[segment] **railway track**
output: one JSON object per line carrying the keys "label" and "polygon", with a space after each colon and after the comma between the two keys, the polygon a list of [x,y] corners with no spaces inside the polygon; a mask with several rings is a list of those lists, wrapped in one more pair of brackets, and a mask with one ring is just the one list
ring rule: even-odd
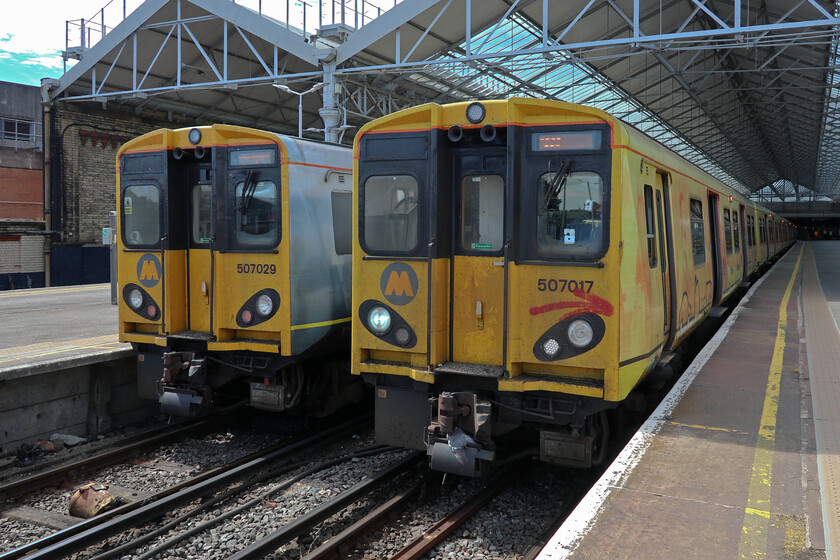
{"label": "railway track", "polygon": [[39,471],[5,483],[0,484],[0,501],[13,499],[28,493],[56,484],[66,484],[76,475],[97,470],[132,458],[145,451],[211,431],[218,426],[224,417],[210,417],[170,429],[165,429],[136,441],[130,441],[115,448],[93,456],[76,460]]}
{"label": "railway track", "polygon": [[[2,560],[9,560],[27,555],[28,559],[65,557],[176,510],[185,504],[208,495],[243,478],[251,477],[286,457],[315,447],[319,447],[336,438],[367,427],[371,417],[365,416],[335,425],[328,429],[306,434],[205,472],[167,488],[143,499],[125,504],[95,517],[82,521],[48,536],[0,555]],[[17,489],[36,486],[35,482],[21,481]]]}
{"label": "railway track", "polygon": [[[351,436],[366,427],[364,420],[317,434],[308,434],[222,467],[207,471],[150,497],[140,499],[1,555],[0,559],[73,557],[78,560],[143,559],[176,557],[249,559],[266,557],[308,560],[394,558],[401,560],[424,557],[431,549],[433,556],[519,559],[575,500],[564,497],[580,488],[584,478],[536,464],[500,472],[488,481],[461,479],[428,471],[421,455],[370,444],[369,437]],[[263,520],[259,531],[246,528],[261,515]],[[343,470],[348,472],[343,483],[335,481]],[[544,503],[538,502],[542,494],[550,495]],[[499,535],[500,528],[516,537]],[[533,516],[536,522],[522,525]]]}

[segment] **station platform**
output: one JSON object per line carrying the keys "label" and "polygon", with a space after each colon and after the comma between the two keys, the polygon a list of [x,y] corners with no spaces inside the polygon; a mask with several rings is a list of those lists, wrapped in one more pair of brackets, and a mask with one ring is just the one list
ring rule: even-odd
{"label": "station platform", "polygon": [[741,558],[840,559],[840,330],[836,321],[840,321],[840,242],[798,242],[752,287],[721,328],[685,372],[677,384],[541,551],[538,559]]}
{"label": "station platform", "polygon": [[0,292],[0,380],[7,380],[122,358],[132,355],[131,345],[118,343],[117,326],[117,308],[110,303],[111,293],[110,284],[87,285],[5,291]]}
{"label": "station platform", "polygon": [[98,337],[65,341],[51,341],[4,349],[0,349],[0,380],[8,380],[33,375],[65,370],[76,367],[133,356],[134,352],[130,344],[119,342],[117,333]]}
{"label": "station platform", "polygon": [[136,386],[136,357],[131,345],[118,342],[116,306],[110,304],[110,284],[0,291],[0,427],[0,461],[37,441],[48,439],[54,432],[85,437],[98,435],[113,427],[156,414],[156,407],[138,397]]}

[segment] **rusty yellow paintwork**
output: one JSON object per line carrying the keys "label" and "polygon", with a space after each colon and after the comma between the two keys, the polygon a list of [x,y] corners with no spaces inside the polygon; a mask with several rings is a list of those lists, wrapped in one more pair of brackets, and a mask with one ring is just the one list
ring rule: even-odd
{"label": "rusty yellow paintwork", "polygon": [[[354,238],[352,372],[403,375],[419,381],[433,382],[436,365],[449,361],[499,365],[506,371],[496,387],[501,391],[546,391],[602,398],[608,401],[621,401],[657,363],[662,353],[673,349],[698,326],[714,303],[713,267],[708,224],[710,194],[718,197],[721,291],[724,299],[738,288],[744,276],[743,251],[749,250],[752,270],[764,259],[763,247],[740,244],[739,250],[726,253],[723,237],[723,208],[737,213],[743,204],[746,214],[762,215],[755,204],[639,131],[597,109],[567,103],[530,99],[482,101],[487,114],[479,126],[465,120],[466,103],[420,105],[374,121],[361,128],[354,145],[354,184],[359,185],[359,140],[370,134],[484,126],[522,126],[606,123],[611,131],[609,247],[596,266],[541,266],[510,262],[504,267],[491,266],[499,257],[460,257],[405,262],[416,271],[419,282],[418,294],[410,304],[394,308],[416,330],[417,347],[404,351],[375,337],[363,325],[357,311],[362,302],[371,299],[382,301],[381,274],[387,265],[400,259],[365,259],[357,234]],[[598,314],[605,322],[605,336],[595,349],[554,363],[536,360],[533,349],[537,339],[553,325],[581,308]],[[690,199],[700,200],[704,212],[705,260],[695,265],[692,249]],[[653,195],[655,260],[648,253],[644,185],[650,185]],[[670,202],[673,259],[660,240],[667,237],[665,211]],[[359,200],[357,188],[353,209],[354,231],[358,232]],[[539,289],[550,280],[557,280],[557,289]],[[505,325],[502,304],[507,293],[507,317]],[[739,231],[748,227],[739,214]],[[481,301],[481,317],[477,315],[476,302]],[[504,270],[508,275],[505,293]],[[428,293],[430,279],[434,288]]]}
{"label": "rusty yellow paintwork", "polygon": [[452,284],[459,288],[452,295],[453,316],[460,319],[453,324],[452,341],[452,361],[480,364],[498,365],[502,363],[504,316],[503,298],[504,292],[504,268],[494,264],[500,261],[500,257],[454,256]]}
{"label": "rusty yellow paintwork", "polygon": [[[138,263],[144,254],[154,254],[161,262],[160,281],[156,286],[145,289],[162,310],[162,317],[151,322],[132,311],[120,295],[118,305],[120,324],[120,340],[124,342],[149,343],[164,347],[168,346],[167,336],[186,330],[210,332],[217,340],[208,344],[208,350],[251,350],[263,352],[279,352],[283,355],[291,355],[291,331],[289,306],[282,304],[290,299],[288,231],[289,226],[287,150],[274,133],[224,125],[215,125],[211,127],[198,127],[202,134],[202,142],[206,147],[221,145],[275,144],[279,150],[281,166],[281,241],[275,253],[215,253],[212,267],[209,249],[139,251],[127,249],[118,236],[118,276],[121,287],[127,283],[138,283]],[[271,285],[281,296],[281,305],[277,313],[269,320],[253,327],[241,328],[236,323],[236,314],[251,294],[265,287],[265,279],[253,274],[236,274],[237,264],[272,264],[276,266],[276,274],[271,280]],[[167,151],[179,146],[185,149],[192,147],[188,139],[189,129],[156,131],[127,142],[117,155],[117,196],[120,191],[119,157],[126,153]],[[118,232],[122,229],[122,213],[118,211]],[[215,278],[225,278],[224,282],[216,282]]]}

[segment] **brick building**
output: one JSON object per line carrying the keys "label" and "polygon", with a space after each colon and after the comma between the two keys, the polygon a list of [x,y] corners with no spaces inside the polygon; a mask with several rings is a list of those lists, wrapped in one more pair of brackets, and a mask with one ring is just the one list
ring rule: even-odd
{"label": "brick building", "polygon": [[109,226],[109,211],[116,210],[116,157],[119,147],[130,139],[161,127],[175,128],[190,125],[166,114],[148,112],[138,115],[139,111],[113,103],[104,106],[100,103],[56,103],[50,108],[48,137],[50,141],[50,228],[55,232],[51,239],[51,285],[67,285],[109,281],[109,248],[102,245],[102,228]]}
{"label": "brick building", "polygon": [[0,81],[0,290],[24,287],[37,287],[45,285],[45,231],[43,197],[43,163],[40,88]]}

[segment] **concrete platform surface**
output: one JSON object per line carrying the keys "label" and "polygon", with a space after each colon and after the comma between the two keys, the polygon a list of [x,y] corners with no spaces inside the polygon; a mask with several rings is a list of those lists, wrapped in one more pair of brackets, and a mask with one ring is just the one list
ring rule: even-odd
{"label": "concrete platform surface", "polygon": [[0,291],[0,350],[49,342],[59,342],[95,338],[117,333],[118,324],[117,307],[110,303],[111,293],[109,284],[88,285]]}
{"label": "concrete platform surface", "polygon": [[825,275],[820,291],[817,268],[840,263],[840,242],[798,243],[756,283],[662,403],[539,554],[538,559],[741,558],[840,559],[840,404],[840,334],[823,292],[840,295],[840,276]]}

